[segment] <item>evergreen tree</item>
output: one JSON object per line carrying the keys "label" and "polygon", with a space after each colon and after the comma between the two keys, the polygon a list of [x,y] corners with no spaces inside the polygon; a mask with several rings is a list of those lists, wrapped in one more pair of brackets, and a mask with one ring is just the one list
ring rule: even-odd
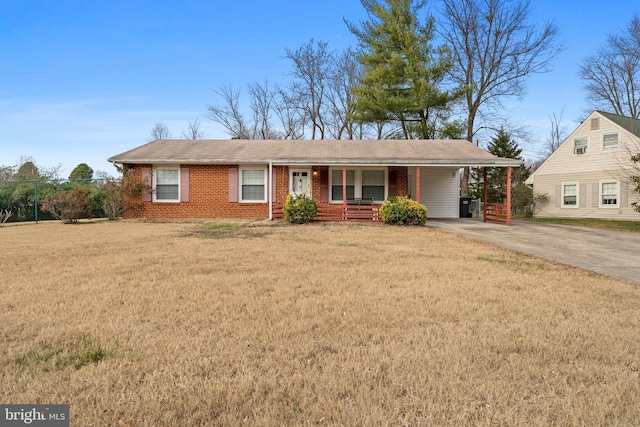
{"label": "evergreen tree", "polygon": [[23,163],[19,167],[15,178],[18,180],[34,180],[42,178],[40,172],[38,168],[32,160],[28,160]]}
{"label": "evergreen tree", "polygon": [[89,180],[93,178],[94,170],[85,163],[81,163],[76,166],[69,176],[69,180]]}
{"label": "evergreen tree", "polygon": [[[526,213],[526,209],[533,201],[532,196],[532,192],[524,183],[531,173],[530,168],[524,165],[516,168],[512,168],[511,183],[512,193],[512,209],[517,212]],[[487,168],[487,198],[486,203],[505,203],[507,194],[507,188],[506,184],[507,174],[507,168]],[[490,153],[500,157],[523,160],[521,156],[522,150],[507,132],[502,127],[489,144],[487,148]],[[473,179],[469,187],[472,197],[484,199],[484,179],[483,168],[472,168],[472,175]]]}
{"label": "evergreen tree", "polygon": [[360,0],[369,15],[369,21],[363,22],[360,27],[347,23],[350,30],[359,40],[359,60],[365,68],[358,84],[354,87],[356,115],[360,121],[367,123],[399,123],[402,138],[434,138],[438,136],[444,122],[448,119],[448,108],[461,93],[442,90],[443,81],[451,66],[450,58],[445,49],[432,47],[433,31],[433,18],[427,18],[424,23],[418,19],[426,1],[402,0]]}

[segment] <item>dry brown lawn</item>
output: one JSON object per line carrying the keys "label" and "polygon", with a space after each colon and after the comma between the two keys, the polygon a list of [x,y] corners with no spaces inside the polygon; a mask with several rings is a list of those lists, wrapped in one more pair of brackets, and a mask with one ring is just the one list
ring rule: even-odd
{"label": "dry brown lawn", "polygon": [[332,224],[289,226],[281,224],[103,222],[74,225],[55,223],[10,226],[0,229],[1,256],[0,329],[0,403],[69,403],[72,425],[77,426],[147,426],[270,425],[524,426],[569,425],[640,425],[640,288],[628,283],[425,228]]}

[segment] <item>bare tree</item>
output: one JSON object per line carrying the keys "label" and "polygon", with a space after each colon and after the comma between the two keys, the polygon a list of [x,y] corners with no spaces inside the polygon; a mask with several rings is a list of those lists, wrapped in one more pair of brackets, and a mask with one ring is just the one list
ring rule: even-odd
{"label": "bare tree", "polygon": [[594,54],[584,59],[581,64],[578,75],[583,80],[588,99],[595,109],[603,109],[619,115],[635,118],[640,118],[640,18],[636,15],[628,25],[625,32],[620,35],[611,34],[607,38],[607,43]]}
{"label": "bare tree", "polygon": [[547,139],[545,148],[547,156],[553,153],[561,145],[565,138],[567,133],[567,126],[562,124],[562,120],[564,112],[564,107],[563,107],[558,118],[555,113],[555,112],[548,116],[550,120],[550,126],[551,126],[549,138]]}
{"label": "bare tree", "polygon": [[280,102],[280,88],[272,89],[265,80],[264,85],[256,82],[248,85],[249,103],[245,109],[250,113],[249,119],[245,117],[240,105],[240,91],[234,91],[230,86],[222,86],[216,93],[222,97],[225,105],[221,107],[215,106],[209,106],[207,116],[227,129],[233,139],[282,139],[282,134],[272,122],[272,110],[280,119],[280,110],[282,106]]}
{"label": "bare tree", "polygon": [[324,100],[327,89],[326,87],[332,55],[327,49],[328,43],[323,41],[316,42],[312,39],[307,43],[295,50],[285,49],[285,57],[293,62],[292,75],[295,79],[291,87],[291,91],[300,102],[299,106],[304,112],[311,125],[311,139],[324,139],[326,128],[324,113]]}
{"label": "bare tree", "polygon": [[188,122],[188,126],[186,131],[183,131],[183,135],[184,139],[191,140],[197,140],[204,139],[205,135],[203,131],[200,128],[201,124],[197,118],[196,120]]}
{"label": "bare tree", "polygon": [[11,211],[7,209],[2,209],[4,210],[0,210],[0,227],[3,227],[10,217],[13,216],[13,211]]}
{"label": "bare tree", "polygon": [[250,108],[253,116],[252,129],[252,135],[253,139],[279,139],[280,135],[274,128],[271,121],[271,116],[274,103],[274,92],[269,86],[266,80],[263,85],[256,82],[248,85],[248,90],[250,97]]}
{"label": "bare tree", "polygon": [[327,114],[328,132],[331,138],[336,139],[361,139],[363,135],[363,124],[355,120],[355,108],[354,97],[352,89],[357,83],[359,77],[362,73],[362,66],[359,62],[355,51],[350,48],[341,53],[334,55],[328,81],[327,108]]}
{"label": "bare tree", "polygon": [[302,109],[298,107],[299,103],[295,96],[282,88],[277,88],[274,95],[274,103],[273,105],[274,111],[279,120],[281,128],[281,135],[282,139],[303,139],[305,134],[305,127],[306,121]]}
{"label": "bare tree", "polygon": [[240,91],[236,91],[230,86],[223,85],[217,90],[213,91],[222,98],[225,105],[221,107],[209,105],[207,109],[207,117],[217,123],[223,126],[230,134],[233,139],[251,139],[250,130],[247,125],[239,106],[239,101]]}
{"label": "bare tree", "polygon": [[162,122],[157,122],[152,129],[150,135],[152,140],[158,140],[169,139],[173,136],[170,131],[166,125]]}
{"label": "bare tree", "polygon": [[[552,59],[560,52],[561,48],[558,42],[558,28],[552,23],[546,23],[539,29],[530,22],[530,2],[526,0],[443,0],[442,25],[439,32],[452,51],[453,65],[450,72],[454,83],[466,88],[466,103],[465,107],[467,128],[466,139],[472,142],[476,132],[482,127],[479,119],[489,120],[498,116],[497,110],[506,97],[522,97],[525,91],[525,78],[531,74],[549,71]],[[468,168],[464,171],[461,187],[462,194],[467,194],[469,173]]]}

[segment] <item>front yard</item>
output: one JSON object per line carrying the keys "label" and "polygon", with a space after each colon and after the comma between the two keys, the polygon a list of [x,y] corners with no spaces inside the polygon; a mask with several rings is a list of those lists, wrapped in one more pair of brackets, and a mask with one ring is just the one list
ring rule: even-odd
{"label": "front yard", "polygon": [[640,289],[627,283],[429,229],[353,224],[314,224],[290,227],[281,223],[163,223],[124,221],[66,225],[56,223],[5,226],[0,232],[3,247],[0,302],[1,348],[0,403],[69,403],[72,426],[114,426],[121,420],[133,426],[260,425],[640,425]]}

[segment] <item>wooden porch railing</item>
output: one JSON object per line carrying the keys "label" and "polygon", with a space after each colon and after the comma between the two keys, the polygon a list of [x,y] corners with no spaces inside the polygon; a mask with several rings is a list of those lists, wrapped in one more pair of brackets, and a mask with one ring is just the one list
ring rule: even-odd
{"label": "wooden porch railing", "polygon": [[[379,206],[371,205],[346,205],[346,207],[342,205],[319,204],[318,209],[318,214],[315,220],[318,221],[368,221],[375,222],[380,221],[379,212]],[[283,205],[274,203],[273,206],[273,219],[284,219]]]}
{"label": "wooden porch railing", "polygon": [[511,221],[511,216],[507,204],[488,203],[484,205],[484,222],[488,221],[493,222],[502,223],[510,225]]}
{"label": "wooden porch railing", "polygon": [[343,211],[343,220],[369,221],[379,221],[379,209],[377,206],[369,205],[346,205]]}

